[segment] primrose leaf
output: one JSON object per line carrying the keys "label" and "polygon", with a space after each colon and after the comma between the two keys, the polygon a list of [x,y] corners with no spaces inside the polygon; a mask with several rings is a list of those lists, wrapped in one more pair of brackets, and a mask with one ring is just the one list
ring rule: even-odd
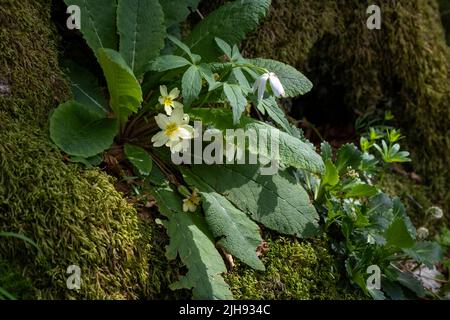
{"label": "primrose leaf", "polygon": [[265,270],[264,266],[257,256],[256,253],[258,247],[263,241],[259,233],[260,231],[258,225],[251,220],[245,213],[238,209],[223,196],[215,192],[213,188],[202,181],[200,177],[196,176],[187,170],[183,170],[185,179],[188,184],[194,186],[199,190],[203,200],[203,207],[205,214],[206,221],[215,238],[220,238],[218,244],[227,250],[228,252],[256,270]]}
{"label": "primrose leaf", "polygon": [[162,72],[187,66],[191,64],[188,60],[182,57],[174,55],[164,55],[159,57],[153,62],[151,66],[151,70],[159,72]]}
{"label": "primrose leaf", "polygon": [[217,193],[221,194],[232,203],[235,207],[251,216],[256,221],[271,229],[281,233],[304,238],[310,237],[316,234],[318,230],[318,215],[307,193],[303,188],[291,175],[283,170],[271,176],[260,175],[260,165],[193,165],[190,170],[190,174],[196,176]]}
{"label": "primrose leaf", "polygon": [[113,144],[113,140],[118,131],[117,121],[106,118],[90,107],[86,106],[75,101],[68,101],[57,108],[52,114],[50,120],[50,136],[54,143],[62,150],[68,154],[85,158],[93,157],[107,149]]}
{"label": "primrose leaf", "polygon": [[[264,134],[270,142],[272,135],[278,138],[279,155],[272,155],[269,157],[279,161],[286,166],[290,166],[315,173],[322,173],[324,170],[324,164],[321,158],[311,146],[298,139],[267,124],[242,115],[239,128],[243,128],[246,132],[253,130],[258,133]],[[232,115],[229,110],[217,109],[196,108],[189,111],[189,113],[193,119],[201,120],[203,124],[213,127],[224,132],[226,129],[235,128],[232,119]]]}
{"label": "primrose leaf", "polygon": [[221,55],[216,43],[215,39],[219,38],[230,44],[237,44],[244,39],[245,35],[256,28],[261,20],[265,15],[271,4],[271,0],[239,0],[227,3],[211,13],[197,25],[196,25],[185,41],[191,48],[192,52],[199,54],[203,57],[205,61],[210,62],[214,60]]}
{"label": "primrose leaf", "polygon": [[169,219],[163,222],[171,241],[167,247],[166,255],[169,260],[173,260],[178,256],[188,269],[187,274],[181,277],[179,281],[171,285],[171,289],[193,289],[193,298],[202,300],[211,299],[233,299],[232,294],[228,286],[221,275],[227,271],[225,265],[221,256],[215,247],[212,236],[209,232],[205,223],[201,216],[184,213],[181,206],[183,200],[167,186],[152,189],[152,195],[155,197],[159,211]]}
{"label": "primrose leaf", "polygon": [[162,0],[160,2],[162,7],[164,11],[165,23],[168,28],[176,24],[183,22],[187,18],[191,11],[195,11],[200,1],[201,0]]}
{"label": "primrose leaf", "polygon": [[84,38],[91,49],[97,55],[100,48],[118,49],[118,42],[116,28],[116,18],[117,0],[65,0],[66,6],[76,5],[80,8],[81,20],[81,32]]}
{"label": "primrose leaf", "polygon": [[299,95],[303,95],[307,93],[313,89],[313,85],[309,79],[300,72],[294,68],[281,62],[273,60],[267,59],[248,59],[247,62],[259,67],[264,68],[271,72],[275,73],[281,82],[286,93],[286,97],[295,97]]}
{"label": "primrose leaf", "polygon": [[124,145],[124,152],[128,159],[138,171],[140,175],[147,176],[150,174],[153,166],[153,162],[150,156],[146,150],[140,147],[128,144]]}
{"label": "primrose leaf", "polygon": [[110,49],[100,49],[99,54],[99,60],[104,72],[110,95],[110,104],[111,108],[119,120],[120,124],[124,124],[132,112],[137,112],[143,100],[141,87],[131,70],[118,52]]}
{"label": "primrose leaf", "polygon": [[141,76],[144,73],[146,65],[153,59],[159,56],[161,50],[164,46],[164,40],[166,36],[166,29],[164,23],[164,16],[161,5],[158,0],[119,0],[117,12],[117,25],[120,36],[120,53],[129,66],[134,72],[137,77]]}
{"label": "primrose leaf", "polygon": [[104,96],[102,95],[101,88],[99,87],[97,78],[88,70],[79,66],[72,61],[66,61],[64,66],[68,68],[68,74],[73,93],[75,100],[86,106],[90,106],[100,114],[105,116],[108,111],[107,102]]}

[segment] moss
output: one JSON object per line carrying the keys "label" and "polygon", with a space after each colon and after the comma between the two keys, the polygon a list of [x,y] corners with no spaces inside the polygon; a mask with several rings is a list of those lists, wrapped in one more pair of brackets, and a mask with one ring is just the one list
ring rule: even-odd
{"label": "moss", "polygon": [[277,299],[281,300],[326,299],[358,299],[363,297],[357,291],[345,290],[341,287],[339,274],[334,267],[334,258],[328,251],[325,243],[320,241],[302,242],[281,237],[279,238],[272,238],[268,240],[269,251],[262,259],[266,267],[266,272],[259,272],[245,266],[238,264],[237,269],[226,275],[226,281],[230,284],[235,298],[240,299]]}
{"label": "moss", "polygon": [[[33,287],[32,286],[31,280],[25,277],[21,273],[21,268],[16,268],[18,267],[12,265],[10,261],[5,261],[0,259],[0,288],[7,291],[10,294],[16,299],[28,299],[32,298]],[[1,293],[0,295],[0,301],[1,299]]]}

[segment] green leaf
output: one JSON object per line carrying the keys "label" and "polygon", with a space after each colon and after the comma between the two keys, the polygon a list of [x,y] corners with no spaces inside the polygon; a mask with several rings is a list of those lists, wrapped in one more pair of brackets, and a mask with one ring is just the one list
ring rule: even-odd
{"label": "green leaf", "polygon": [[132,70],[128,66],[119,53],[110,49],[100,49],[99,54],[99,60],[104,72],[110,95],[110,104],[111,108],[119,120],[120,124],[124,124],[132,112],[137,112],[143,100],[141,88],[139,83],[135,77]]}
{"label": "green leaf", "polygon": [[334,186],[338,184],[339,182],[339,176],[338,172],[336,168],[332,162],[330,158],[325,161],[325,173],[323,177],[322,178],[322,185],[325,186]]}
{"label": "green leaf", "polygon": [[118,49],[118,42],[116,28],[116,18],[117,0],[65,0],[66,6],[75,5],[80,6],[81,20],[81,31],[84,38],[96,56],[100,48]]}
{"label": "green leaf", "polygon": [[[246,131],[252,129],[257,132],[266,133],[267,141],[270,141],[273,134],[278,136],[279,151],[279,155],[271,155],[270,157],[283,163],[284,165],[306,170],[315,173],[322,173],[324,170],[324,164],[320,156],[313,150],[311,146],[298,139],[267,124],[260,122],[248,117],[243,116],[239,127]],[[189,111],[193,119],[197,119],[202,121],[204,126],[211,126],[223,131],[235,128],[232,119],[231,111],[220,109],[196,108]]]}
{"label": "green leaf", "polygon": [[0,237],[10,237],[19,239],[29,244],[39,250],[38,244],[26,236],[24,235],[12,232],[0,232]]}
{"label": "green leaf", "polygon": [[401,218],[396,218],[385,232],[385,237],[388,245],[394,246],[400,248],[410,248],[414,245],[414,241],[409,232],[403,219]]}
{"label": "green leaf", "polygon": [[170,238],[170,242],[167,248],[166,256],[169,260],[173,260],[179,255],[180,259],[188,267],[188,272],[177,282],[170,286],[173,289],[193,289],[193,299],[232,299],[232,294],[228,286],[221,275],[227,271],[222,258],[218,252],[204,222],[200,216],[184,213],[181,207],[182,199],[178,196],[168,187],[156,188],[152,190],[152,194],[155,198],[160,212],[169,219],[163,222]]}
{"label": "green leaf", "polygon": [[191,64],[188,60],[182,57],[173,55],[165,55],[157,58],[152,64],[150,69],[154,71],[161,72],[179,68],[184,67]]}
{"label": "green leaf", "polygon": [[189,107],[194,100],[197,99],[201,91],[202,85],[202,79],[200,71],[198,67],[193,64],[186,72],[183,76],[182,81],[182,92],[185,106]]}
{"label": "green leaf", "polygon": [[412,248],[404,249],[405,253],[418,262],[425,264],[428,268],[432,268],[434,264],[435,264],[441,261],[443,257],[442,249],[440,245],[434,242],[424,241],[426,242],[417,242]]}
{"label": "green leaf", "polygon": [[357,170],[361,162],[362,158],[362,154],[355,145],[351,144],[346,144],[337,151],[335,164],[339,174],[341,174],[346,171],[348,167]]}
{"label": "green leaf", "polygon": [[307,193],[295,179],[284,170],[272,176],[264,176],[260,174],[260,167],[256,165],[193,165],[190,170],[190,174],[196,176],[215,191],[229,200],[235,207],[251,216],[256,221],[275,231],[285,234],[306,238],[315,235],[318,230],[318,215]]}
{"label": "green leaf", "polygon": [[236,257],[249,266],[257,270],[265,270],[264,266],[257,256],[256,253],[258,247],[263,241],[259,233],[260,231],[258,225],[248,218],[246,214],[241,211],[234,206],[223,196],[215,192],[213,188],[202,181],[201,178],[194,175],[187,170],[182,170],[186,181],[190,185],[196,187],[201,192],[206,221],[215,238],[222,238],[217,244],[226,249],[226,251]]}
{"label": "green leaf", "polygon": [[224,86],[224,92],[229,102],[232,107],[233,115],[233,120],[234,124],[238,124],[241,116],[244,111],[247,104],[247,101],[239,85],[232,85],[225,83]]}
{"label": "green leaf", "polygon": [[128,159],[138,171],[140,175],[147,176],[150,174],[153,166],[153,162],[150,156],[146,150],[140,147],[128,144],[124,145],[124,152]]}
{"label": "green leaf", "polygon": [[261,20],[266,14],[271,2],[270,0],[238,0],[227,3],[211,13],[194,28],[185,41],[191,48],[192,52],[196,53],[201,55],[205,61],[213,61],[221,55],[216,44],[215,39],[217,37],[230,44],[237,44],[244,39],[245,35],[256,28]]}
{"label": "green leaf", "polygon": [[331,145],[327,142],[322,142],[321,145],[321,149],[320,147],[322,159],[325,161],[328,160],[332,160],[332,154],[333,154]]}
{"label": "green leaf", "polygon": [[158,0],[119,0],[117,11],[117,25],[120,38],[120,53],[129,66],[134,72],[137,77],[141,76],[144,72],[145,67],[150,61],[159,56],[161,50],[164,46],[164,40],[166,36],[166,28],[164,24],[164,14],[161,6]]}
{"label": "green leaf", "polygon": [[192,53],[189,47],[184,43],[175,37],[171,35],[167,35],[168,39],[173,43],[179,48],[187,54],[193,64],[195,64],[202,59],[198,56],[193,54]]}
{"label": "green leaf", "polygon": [[215,41],[218,46],[225,55],[230,59],[231,59],[232,55],[232,49],[230,45],[221,39],[219,38],[215,38]]}
{"label": "green leaf", "polygon": [[187,18],[191,11],[196,9],[200,1],[201,0],[161,0],[161,5],[164,11],[165,23],[168,28],[183,21]]}
{"label": "green leaf", "polygon": [[343,190],[345,193],[344,197],[348,198],[352,198],[369,197],[376,195],[378,193],[378,189],[374,186],[362,183],[355,183],[357,184],[352,184],[344,187]]}
{"label": "green leaf", "polygon": [[271,97],[267,99],[262,99],[259,103],[264,109],[267,113],[270,118],[284,130],[289,133],[290,131],[291,133],[291,127],[283,111],[278,105],[276,99],[273,97]]}
{"label": "green leaf", "polygon": [[426,292],[422,284],[412,273],[408,272],[404,272],[397,270],[395,271],[397,276],[396,280],[405,287],[409,289],[415,293],[418,297],[425,297],[426,293]]}
{"label": "green leaf", "polygon": [[248,62],[262,68],[264,68],[271,72],[275,73],[280,80],[286,93],[287,97],[295,97],[299,95],[303,95],[307,93],[313,89],[313,85],[309,79],[304,76],[301,72],[290,66],[278,61],[267,59],[259,59],[248,59]]}
{"label": "green leaf", "polygon": [[68,68],[68,74],[73,93],[75,100],[98,111],[100,114],[105,116],[108,111],[107,102],[104,96],[102,95],[101,88],[99,87],[97,78],[88,70],[79,66],[72,61],[66,61],[64,66]]}
{"label": "green leaf", "polygon": [[50,120],[50,135],[55,144],[66,153],[75,156],[87,158],[97,155],[107,149],[112,145],[114,137],[118,132],[117,121],[102,116],[91,108],[74,101],[69,101],[59,106],[53,113]]}

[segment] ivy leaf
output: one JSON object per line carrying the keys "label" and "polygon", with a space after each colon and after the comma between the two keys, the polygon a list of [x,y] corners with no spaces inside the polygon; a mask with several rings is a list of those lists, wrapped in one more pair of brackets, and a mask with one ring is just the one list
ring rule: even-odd
{"label": "ivy leaf", "polygon": [[286,93],[287,97],[295,97],[299,95],[303,95],[307,93],[313,89],[313,85],[309,79],[300,72],[294,68],[281,62],[273,60],[267,59],[259,59],[247,59],[248,62],[257,66],[268,70],[271,72],[275,73],[280,80]]}
{"label": "ivy leaf", "polygon": [[76,101],[80,102],[80,103],[91,107],[96,110],[102,115],[106,116],[108,111],[107,102],[105,98],[102,94],[101,89],[98,84],[97,78],[88,70],[78,65],[72,61],[65,61],[64,66],[68,68],[68,74],[72,90],[73,95]]}
{"label": "ivy leaf", "polygon": [[153,189],[151,194],[155,197],[159,211],[169,219],[163,222],[170,238],[170,242],[167,248],[166,256],[169,260],[173,260],[178,256],[188,269],[187,274],[182,277],[179,281],[171,285],[171,289],[193,289],[193,298],[205,300],[208,299],[232,299],[232,294],[228,286],[225,282],[221,274],[227,271],[222,258],[215,247],[212,237],[208,231],[204,221],[200,216],[196,215],[187,214],[183,212],[181,207],[182,199],[177,195],[167,186]]}
{"label": "ivy leaf", "polygon": [[215,41],[216,37],[221,39],[227,43],[236,44],[243,40],[246,34],[254,29],[258,26],[259,22],[265,15],[270,6],[271,0],[237,0],[225,4],[205,17],[192,31],[187,38],[186,42],[191,48],[192,52],[196,53],[201,55],[205,61],[213,61],[221,55]]}
{"label": "ivy leaf", "polygon": [[164,23],[164,14],[161,6],[158,0],[119,0],[117,12],[117,25],[120,36],[120,53],[129,66],[134,72],[137,77],[141,76],[145,70],[145,66],[153,59],[157,57],[164,46],[164,40],[166,36],[166,29]]}
{"label": "ivy leaf", "polygon": [[52,114],[50,120],[50,136],[54,143],[62,150],[68,154],[85,158],[93,157],[107,149],[112,145],[114,137],[118,132],[117,120],[106,118],[90,107],[86,106],[75,101],[69,101],[59,106]]}
{"label": "ivy leaf", "polygon": [[246,264],[257,270],[265,270],[264,266],[257,256],[256,253],[258,247],[263,241],[259,233],[260,231],[258,225],[248,218],[246,214],[235,207],[223,196],[217,193],[199,177],[194,175],[188,170],[183,170],[184,177],[188,184],[196,187],[200,191],[203,201],[203,207],[205,214],[206,221],[215,238],[221,238],[217,244],[221,246],[229,253],[236,257]]}
{"label": "ivy leaf", "polygon": [[224,92],[229,102],[232,107],[233,115],[233,122],[234,124],[238,124],[241,116],[244,111],[247,104],[247,101],[239,85],[232,85],[225,83],[224,86]]}
{"label": "ivy leaf", "polygon": [[197,99],[201,91],[202,85],[202,79],[200,71],[198,67],[193,64],[186,72],[183,76],[182,81],[182,87],[184,102],[185,106],[189,107],[194,100]]}
{"label": "ivy leaf", "polygon": [[128,144],[124,145],[124,152],[128,159],[138,171],[140,175],[147,176],[150,174],[153,166],[153,162],[150,156],[146,150],[140,147]]}
{"label": "ivy leaf", "polygon": [[121,124],[125,123],[129,116],[133,112],[137,112],[143,100],[141,88],[139,83],[131,70],[118,52],[110,49],[100,49],[99,54],[99,60],[104,72],[105,77],[107,82],[110,95],[110,106]]}
{"label": "ivy leaf", "polygon": [[184,67],[191,64],[188,60],[182,57],[174,55],[165,55],[158,57],[152,64],[150,69],[154,71],[161,72],[179,68]]}
{"label": "ivy leaf", "polygon": [[294,235],[298,237],[305,238],[315,235],[318,230],[318,215],[307,193],[295,179],[285,171],[281,171],[272,176],[264,176],[260,174],[260,165],[217,165],[213,166],[203,165],[194,165],[189,172],[198,177],[216,192],[223,195],[238,209],[250,215],[253,219],[271,229],[283,234]]}
{"label": "ivy leaf", "polygon": [[442,260],[443,256],[442,249],[438,243],[426,241],[424,242],[418,242],[411,248],[404,249],[405,253],[418,262],[425,264],[428,268],[432,268],[434,264],[435,264]]}
{"label": "ivy leaf", "polygon": [[403,219],[401,218],[396,218],[385,232],[385,237],[388,245],[391,245],[400,248],[410,248],[414,245],[414,241],[409,232]]}
{"label": "ivy leaf", "polygon": [[118,43],[116,28],[116,18],[117,0],[65,0],[66,6],[75,5],[80,6],[81,20],[81,31],[85,40],[96,55],[97,55],[100,48],[104,48],[117,49]]}
{"label": "ivy leaf", "polygon": [[183,21],[187,18],[191,11],[196,9],[200,1],[201,0],[165,0],[161,1],[161,5],[164,11],[165,23],[168,28]]}

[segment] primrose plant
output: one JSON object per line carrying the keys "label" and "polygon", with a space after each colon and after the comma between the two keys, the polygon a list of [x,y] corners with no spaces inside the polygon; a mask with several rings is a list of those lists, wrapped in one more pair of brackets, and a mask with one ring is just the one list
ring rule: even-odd
{"label": "primrose plant", "polygon": [[[95,166],[105,161],[126,168],[131,165],[148,192],[155,198],[160,214],[158,221],[165,227],[170,239],[166,254],[169,261],[179,257],[189,271],[170,287],[174,289],[191,289],[194,299],[232,299],[232,294],[222,275],[227,271],[221,252],[231,256],[254,269],[263,271],[265,267],[256,252],[263,243],[260,226],[282,234],[303,238],[315,236],[324,228],[319,225],[320,216],[306,188],[308,184],[298,179],[299,174],[322,183],[316,194],[319,212],[323,211],[331,187],[337,184],[336,172],[328,171],[334,166],[329,158],[323,159],[297,128],[291,125],[277,102],[277,98],[292,98],[312,90],[312,83],[295,68],[274,60],[245,58],[237,46],[249,31],[255,29],[270,7],[270,0],[239,0],[228,2],[205,17],[185,36],[180,36],[180,25],[201,0],[65,0],[66,4],[79,6],[81,14],[81,32],[102,70],[109,94],[105,95],[96,76],[73,62],[66,63],[72,87],[74,100],[63,103],[50,116],[50,135],[55,144],[75,161]],[[275,158],[279,169],[271,175],[262,175],[262,164],[248,161],[255,154],[266,160]],[[217,158],[226,158],[223,163],[208,164],[198,160],[191,150],[193,146]],[[277,149],[256,148],[251,140],[256,135],[259,139],[276,141]],[[177,165],[173,160],[175,155],[193,157],[193,163]],[[226,134],[230,130],[244,132],[244,142]],[[243,160],[237,163],[226,161],[235,157]],[[354,162],[339,165],[339,169],[345,169]]]}

